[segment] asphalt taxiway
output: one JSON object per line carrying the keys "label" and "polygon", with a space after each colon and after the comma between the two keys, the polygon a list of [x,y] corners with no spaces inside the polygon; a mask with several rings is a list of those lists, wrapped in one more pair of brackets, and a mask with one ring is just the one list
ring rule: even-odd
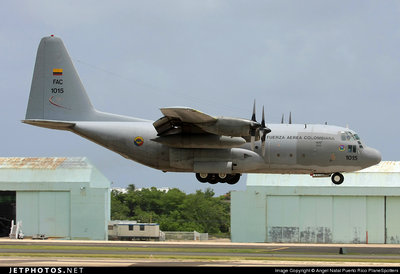
{"label": "asphalt taxiway", "polygon": [[391,267],[400,267],[400,245],[350,244],[287,244],[215,242],[211,241],[199,242],[138,242],[116,241],[84,241],[62,240],[16,240],[2,239],[0,243],[0,266],[4,267],[33,266],[106,266],[110,267],[119,266],[259,266],[288,267],[295,266],[299,267],[314,266],[324,267],[328,266]]}

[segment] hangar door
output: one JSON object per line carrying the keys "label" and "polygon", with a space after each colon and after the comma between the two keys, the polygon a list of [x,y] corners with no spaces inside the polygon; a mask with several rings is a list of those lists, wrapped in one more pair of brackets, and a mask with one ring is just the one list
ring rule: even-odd
{"label": "hangar door", "polygon": [[27,191],[25,192],[17,192],[16,199],[16,218],[18,221],[22,221],[22,231],[25,236],[34,236],[38,234],[44,234],[49,237],[70,237],[70,192],[41,191],[37,192],[31,192]]}
{"label": "hangar door", "polygon": [[[267,242],[294,242],[317,243],[384,243],[385,223],[383,197],[367,196],[296,196],[267,196]],[[400,199],[395,207],[393,201],[388,198],[388,211],[393,208],[396,215],[396,221],[398,224],[398,209],[400,205]],[[389,235],[393,230],[387,229]],[[400,230],[400,224],[395,228]],[[391,216],[387,215],[386,219]]]}

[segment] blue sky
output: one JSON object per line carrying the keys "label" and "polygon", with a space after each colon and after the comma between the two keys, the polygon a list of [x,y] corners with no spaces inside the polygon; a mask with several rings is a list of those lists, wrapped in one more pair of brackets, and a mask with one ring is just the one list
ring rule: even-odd
{"label": "blue sky", "polygon": [[[133,183],[138,187],[177,187],[187,192],[204,189],[209,185],[199,184],[192,174],[163,173],[135,163],[68,132],[54,131],[22,124],[28,99],[37,47],[42,37],[53,34],[62,38],[73,60],[93,104],[98,110],[154,120],[162,116],[158,108],[170,106],[189,106],[210,114],[247,118],[251,117],[253,100],[257,99],[258,117],[264,104],[268,123],[279,123],[282,113],[292,112],[294,123],[325,123],[349,127],[357,132],[366,144],[381,151],[384,160],[399,160],[398,137],[400,133],[398,124],[400,95],[400,1],[382,1],[286,1],[194,0],[146,1],[5,1],[0,11],[0,104],[2,131],[0,137],[1,157],[86,156],[119,188]],[[212,187],[217,194],[245,189],[245,177],[236,186],[218,185]]]}

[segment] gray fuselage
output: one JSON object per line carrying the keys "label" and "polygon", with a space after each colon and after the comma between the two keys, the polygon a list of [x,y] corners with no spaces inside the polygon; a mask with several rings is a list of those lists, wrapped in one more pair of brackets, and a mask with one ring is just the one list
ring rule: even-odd
{"label": "gray fuselage", "polygon": [[370,166],[379,163],[381,159],[380,153],[376,150],[365,146],[354,131],[341,127],[326,125],[283,124],[270,124],[271,133],[267,135],[266,146],[266,153],[262,157],[260,141],[256,142],[255,151],[251,150],[249,142],[239,147],[218,149],[212,148],[173,148],[154,141],[157,137],[157,133],[153,126],[152,121],[141,121],[136,122],[78,122],[70,130],[77,134],[118,153],[131,160],[162,171],[208,173],[259,173],[330,174],[336,172],[349,172],[359,170]]}

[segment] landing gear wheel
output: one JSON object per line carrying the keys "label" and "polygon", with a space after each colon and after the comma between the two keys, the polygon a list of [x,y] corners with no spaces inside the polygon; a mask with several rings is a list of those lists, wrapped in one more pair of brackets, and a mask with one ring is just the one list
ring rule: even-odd
{"label": "landing gear wheel", "polygon": [[342,184],[344,180],[344,176],[341,173],[337,172],[335,173],[331,176],[331,178],[332,182],[336,185],[338,185]]}
{"label": "landing gear wheel", "polygon": [[220,182],[221,183],[227,183],[231,185],[235,184],[240,180],[241,174],[230,174],[222,173],[216,174],[200,173],[196,173],[196,178],[199,182],[204,183],[216,184]]}
{"label": "landing gear wheel", "polygon": [[227,183],[231,185],[234,185],[235,184],[240,180],[241,174],[234,174],[230,175],[230,177],[228,181],[227,179]]}
{"label": "landing gear wheel", "polygon": [[196,177],[199,182],[203,183],[207,183],[208,181],[208,174],[206,173],[196,173]]}
{"label": "landing gear wheel", "polygon": [[207,177],[207,179],[208,183],[213,184],[217,184],[219,181],[218,175],[216,174],[209,174]]}
{"label": "landing gear wheel", "polygon": [[229,175],[225,173],[220,173],[216,176],[218,180],[218,181],[222,183],[226,183],[228,181],[229,177]]}

